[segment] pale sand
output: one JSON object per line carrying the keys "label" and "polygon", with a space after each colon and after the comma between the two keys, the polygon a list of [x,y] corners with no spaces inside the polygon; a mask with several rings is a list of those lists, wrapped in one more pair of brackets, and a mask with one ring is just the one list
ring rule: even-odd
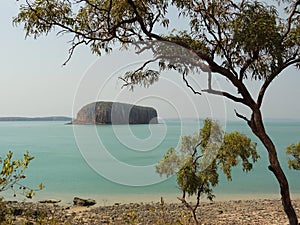
{"label": "pale sand", "polygon": [[[64,206],[49,204],[43,204],[31,203],[27,204],[15,203],[10,207],[18,207],[22,209],[24,213],[15,217],[15,224],[22,224],[22,220],[25,218],[29,219],[33,224],[36,224],[36,215],[39,215],[43,210],[47,213],[41,213],[41,215],[46,216],[46,221],[55,220],[57,224],[64,224],[67,222],[73,225],[80,225],[84,224],[88,225],[111,224],[119,225],[128,224],[150,225],[157,224],[163,225],[166,224],[194,224],[190,212],[181,203],[166,203],[162,204],[154,199],[151,203],[143,202],[138,203],[116,204],[108,206],[101,206],[97,205],[90,207],[82,207]],[[283,209],[280,200],[260,199],[254,200],[243,200],[206,202],[202,203],[197,212],[198,219],[203,224],[207,225],[211,224],[242,225],[285,225],[289,223]],[[300,217],[300,199],[292,201],[297,214]]]}
{"label": "pale sand", "polygon": [[[164,193],[156,194],[126,194],[102,195],[86,194],[82,195],[78,194],[78,195],[71,194],[67,195],[55,194],[46,195],[39,193],[34,197],[33,201],[37,201],[47,199],[56,199],[61,200],[61,205],[69,206],[73,204],[72,200],[75,196],[86,199],[90,198],[96,200],[98,206],[107,206],[112,205],[116,203],[120,203],[124,204],[129,203],[152,202],[160,201],[161,197],[163,197],[164,201],[168,203],[179,203],[177,197],[181,196],[180,192],[176,193],[172,193],[168,194]],[[280,199],[280,194],[216,194],[214,201],[220,201],[243,200],[247,200],[270,199]],[[291,195],[292,199],[300,199],[300,193],[292,193]],[[16,200],[21,201],[25,198],[9,198],[9,200]],[[206,199],[204,198],[200,201],[206,202],[210,202]],[[192,197],[188,201],[193,201],[196,199]]]}
{"label": "pale sand", "polygon": [[[74,219],[78,224],[82,223],[89,224],[114,224],[118,225],[125,224],[124,220],[129,224],[138,224],[142,225],[155,224],[193,224],[194,222],[189,211],[182,204],[166,203],[163,205],[159,203],[138,203],[100,207],[93,207],[89,208],[79,207],[72,207],[68,210],[69,214],[75,211],[76,215]],[[239,225],[282,225],[289,224],[286,215],[283,210],[280,200],[273,200],[265,199],[263,200],[248,200],[226,201],[219,201],[208,203],[209,202],[202,203],[197,212],[198,219],[202,225],[214,224]],[[293,202],[297,215],[300,215],[300,200],[294,200]],[[134,218],[132,215],[134,212]]]}

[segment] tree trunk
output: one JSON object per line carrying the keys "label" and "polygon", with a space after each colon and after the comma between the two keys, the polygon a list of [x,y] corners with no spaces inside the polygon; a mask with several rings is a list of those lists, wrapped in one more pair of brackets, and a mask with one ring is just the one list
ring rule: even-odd
{"label": "tree trunk", "polygon": [[291,202],[290,196],[289,185],[286,177],[281,167],[277,156],[277,152],[275,146],[270,138],[267,134],[264,127],[260,110],[253,110],[252,117],[248,124],[252,130],[254,134],[258,137],[266,148],[268,152],[269,161],[270,165],[268,166],[269,170],[273,172],[280,186],[281,199],[284,210],[289,220],[289,225],[298,225],[298,221],[297,216]]}

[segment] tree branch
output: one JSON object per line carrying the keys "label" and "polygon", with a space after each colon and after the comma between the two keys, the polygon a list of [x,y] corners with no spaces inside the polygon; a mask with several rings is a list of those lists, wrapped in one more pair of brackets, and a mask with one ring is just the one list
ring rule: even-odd
{"label": "tree branch", "polygon": [[62,65],[63,66],[65,66],[70,60],[74,52],[77,47],[78,46],[82,44],[86,44],[86,45],[90,42],[86,42],[85,40],[83,40],[76,43],[77,44],[72,44],[72,46],[69,50],[69,54],[67,59],[66,60]]}
{"label": "tree branch", "polygon": [[196,91],[189,83],[186,78],[185,75],[182,75],[182,77],[187,87],[192,90],[193,93],[198,95],[202,95],[201,92]]}
{"label": "tree branch", "polygon": [[[197,148],[201,145],[201,142],[197,143],[197,144],[194,148],[193,155],[192,153],[192,158],[194,158],[197,152]],[[200,157],[201,159],[202,155],[198,157],[194,160],[197,161]]]}
{"label": "tree branch", "polygon": [[60,23],[52,18],[49,18],[49,21],[41,16],[39,14],[35,8],[30,4],[28,0],[26,0],[26,2],[31,11],[34,12],[34,13],[37,18],[45,23],[50,26],[50,27],[54,25],[66,30],[67,31],[71,33],[73,33],[79,36],[80,36],[85,39],[92,40],[97,40],[105,42],[112,40],[115,37],[102,38],[98,38],[94,36],[87,36],[87,34],[85,34],[77,30],[73,29],[72,28],[65,25],[61,23]]}
{"label": "tree branch", "polygon": [[[83,0],[79,2],[83,2],[82,1],[86,3],[95,9],[99,11],[109,12],[109,11],[111,8],[108,10],[100,8],[95,4],[94,4],[89,0]],[[112,1],[113,0],[109,1],[112,2]]]}
{"label": "tree branch", "polygon": [[[204,7],[204,9],[201,9],[195,10],[195,12],[199,12],[202,16],[204,19],[203,21],[206,28],[209,33],[213,38],[213,39],[216,43],[216,47],[219,47],[222,51],[225,57],[228,62],[228,66],[232,72],[236,76],[238,76],[232,65],[232,60],[227,50],[224,46],[226,45],[220,41],[225,39],[228,44],[228,40],[225,34],[227,33],[223,32],[220,24],[218,20],[215,16],[213,12],[211,14],[208,10],[206,6],[205,8],[205,1],[202,1],[202,3]],[[217,28],[217,36],[212,28],[212,25],[207,22],[209,20],[208,18],[212,19],[212,20]],[[222,35],[223,33],[225,37],[223,39]],[[232,1],[231,4],[233,4]]]}
{"label": "tree branch", "polygon": [[258,108],[260,108],[262,104],[265,93],[267,89],[273,80],[285,69],[291,65],[295,64],[300,62],[300,58],[295,58],[297,59],[291,59],[286,62],[279,68],[278,68],[276,72],[275,72],[267,78],[260,89],[259,94],[257,100],[257,104]]}
{"label": "tree branch", "polygon": [[250,120],[246,117],[240,114],[235,110],[234,110],[237,117],[242,119],[246,121],[248,123],[250,123]]}
{"label": "tree branch", "polygon": [[[248,106],[252,109],[255,108],[256,104],[251,95],[245,86],[243,82],[238,79],[231,71],[225,68],[218,65],[209,55],[197,50],[192,49],[188,44],[182,41],[177,41],[163,40],[170,43],[174,43],[180,46],[185,48],[194,53],[201,59],[208,63],[211,72],[213,72],[217,73],[226,78],[230,80],[233,85],[237,88],[239,93],[243,96],[244,101],[242,102],[240,98],[229,98],[234,101],[237,100]],[[183,78],[187,86],[192,90],[194,94],[198,94],[201,95],[201,93],[197,92],[192,88],[189,86],[184,76]],[[226,95],[221,94],[226,97],[230,97],[230,95],[224,94]]]}
{"label": "tree branch", "polygon": [[298,2],[295,2],[293,6],[290,14],[288,18],[287,19],[287,28],[282,37],[283,37],[283,39],[289,34],[291,27],[291,25],[293,17],[297,12],[297,8],[300,4],[300,0],[296,1]]}
{"label": "tree branch", "polygon": [[139,13],[137,7],[132,0],[127,0],[127,1],[134,11],[135,15],[136,13],[137,20],[140,25],[141,29],[144,33],[144,34],[150,38],[155,38],[155,39],[163,41],[165,39],[160,36],[151,32],[152,28],[153,27],[150,27],[150,31],[148,31],[146,26],[141,15]]}
{"label": "tree branch", "polygon": [[194,220],[197,225],[199,224],[198,219],[197,221],[196,210],[198,208],[193,208],[191,204],[190,204],[186,201],[185,197],[179,198],[181,197],[177,197],[178,201],[179,199],[183,205],[190,210],[191,210]]}
{"label": "tree branch", "polygon": [[242,81],[243,81],[244,76],[246,71],[253,62],[255,62],[255,59],[256,61],[258,57],[249,57],[251,58],[247,59],[245,63],[242,67],[239,74],[239,80]]}
{"label": "tree branch", "polygon": [[197,195],[197,199],[196,206],[195,204],[193,211],[195,215],[196,213],[196,211],[198,207],[200,204],[200,200],[201,194],[203,190],[203,183],[200,188],[199,187]]}
{"label": "tree branch", "polygon": [[229,93],[224,91],[220,91],[212,89],[203,89],[202,92],[206,92],[207,93],[216,95],[223,96],[227,98],[236,102],[243,103],[243,104],[247,104],[244,98],[240,98],[233,95]]}

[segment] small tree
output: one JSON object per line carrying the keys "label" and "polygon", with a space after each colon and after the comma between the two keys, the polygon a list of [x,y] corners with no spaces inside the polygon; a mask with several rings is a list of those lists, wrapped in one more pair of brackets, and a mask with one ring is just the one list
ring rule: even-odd
{"label": "small tree", "polygon": [[[25,173],[27,169],[29,164],[34,158],[35,157],[30,156],[28,152],[24,153],[23,160],[17,159],[13,159],[13,152],[9,151],[7,155],[4,159],[0,158],[0,164],[1,168],[0,177],[0,192],[5,191],[10,189],[14,192],[14,196],[16,196],[16,191],[17,193],[16,185],[20,191],[28,198],[32,198],[33,194],[34,194],[34,190],[23,185],[18,182],[26,178]],[[44,187],[41,183],[38,190],[40,190]]]}
{"label": "small tree", "polygon": [[300,142],[296,145],[297,144],[292,144],[286,148],[286,152],[289,157],[288,160],[288,164],[290,169],[300,170]]}
{"label": "small tree", "polygon": [[[178,199],[192,212],[194,220],[198,225],[198,221],[196,213],[197,208],[200,206],[200,197],[205,194],[210,201],[214,198],[213,189],[218,183],[220,169],[225,174],[228,180],[232,180],[231,173],[231,168],[238,165],[239,162],[242,161],[242,169],[247,172],[252,169],[252,163],[249,161],[256,162],[259,156],[256,150],[256,143],[251,142],[250,138],[237,132],[229,133],[224,133],[219,124],[215,121],[209,119],[205,119],[203,128],[201,128],[199,134],[188,136],[182,136],[179,152],[177,152],[174,148],[170,148],[164,156],[161,162],[156,166],[156,170],[160,175],[164,174],[168,176],[172,175],[176,173],[177,177],[177,182],[182,192],[182,197]],[[186,201],[186,194],[189,196],[196,196],[196,204],[193,206]]]}

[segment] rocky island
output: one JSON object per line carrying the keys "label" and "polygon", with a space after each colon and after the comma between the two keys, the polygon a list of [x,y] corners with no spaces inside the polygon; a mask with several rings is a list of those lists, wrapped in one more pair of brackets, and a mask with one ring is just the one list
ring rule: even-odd
{"label": "rocky island", "polygon": [[124,103],[99,101],[100,102],[94,102],[84,106],[79,111],[75,120],[70,123],[73,124],[97,124],[95,125],[104,124],[154,124],[158,123],[157,118],[157,112],[154,108],[150,107],[140,106]]}

